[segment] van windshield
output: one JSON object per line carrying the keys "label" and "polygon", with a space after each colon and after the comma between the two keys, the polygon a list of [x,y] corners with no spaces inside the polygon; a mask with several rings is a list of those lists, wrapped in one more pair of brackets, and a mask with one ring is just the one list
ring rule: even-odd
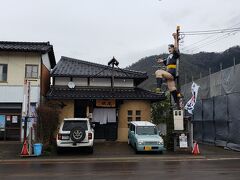
{"label": "van windshield", "polygon": [[141,135],[156,135],[157,133],[157,128],[154,126],[138,126],[136,129],[136,134]]}
{"label": "van windshield", "polygon": [[65,131],[71,131],[72,129],[76,127],[80,127],[84,129],[85,130],[87,130],[87,121],[78,121],[75,120],[71,121],[64,121],[63,127],[62,130]]}

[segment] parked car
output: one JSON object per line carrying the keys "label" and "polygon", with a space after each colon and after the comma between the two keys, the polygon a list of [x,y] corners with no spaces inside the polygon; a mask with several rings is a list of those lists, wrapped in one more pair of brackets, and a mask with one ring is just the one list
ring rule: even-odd
{"label": "parked car", "polygon": [[128,139],[128,144],[132,146],[135,150],[137,154],[140,151],[154,151],[161,152],[166,149],[164,147],[164,142],[161,136],[160,137],[160,133],[157,129],[156,125],[153,124],[153,123],[146,121],[132,121],[129,126]]}
{"label": "parked car", "polygon": [[94,132],[94,131],[88,118],[67,118],[63,120],[63,121],[60,125],[56,140],[57,144],[57,148],[60,153],[64,148],[70,148],[83,147],[88,149],[89,153],[93,153]]}

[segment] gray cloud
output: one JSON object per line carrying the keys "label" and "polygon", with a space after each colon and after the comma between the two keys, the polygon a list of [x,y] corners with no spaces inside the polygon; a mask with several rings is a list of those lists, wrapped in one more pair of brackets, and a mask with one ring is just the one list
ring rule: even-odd
{"label": "gray cloud", "polygon": [[[176,25],[181,25],[183,31],[194,30],[201,30],[217,28],[225,28],[240,22],[239,17],[239,0],[233,0],[229,1],[221,0],[201,0],[197,1],[187,0],[164,0],[160,1],[156,0],[43,0],[39,1],[25,0],[12,0],[4,1],[2,0],[0,8],[0,18],[1,22],[0,35],[0,40],[29,41],[50,41],[54,46],[57,59],[62,55],[68,56],[81,59],[106,63],[113,55],[117,57],[120,62],[122,67],[126,66],[139,59],[148,55],[157,54],[166,51],[166,45],[172,42],[172,38],[171,34],[175,31]],[[233,45],[239,44],[239,34],[210,46],[202,48],[196,51],[221,51]],[[184,41],[185,46],[195,42],[203,37],[186,37]]]}

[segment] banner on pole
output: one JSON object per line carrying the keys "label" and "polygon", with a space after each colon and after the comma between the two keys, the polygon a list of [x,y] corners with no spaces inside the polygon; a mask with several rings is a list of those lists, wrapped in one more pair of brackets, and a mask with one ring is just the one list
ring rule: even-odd
{"label": "banner on pole", "polygon": [[193,82],[192,86],[191,87],[192,96],[190,100],[189,100],[185,106],[185,110],[186,110],[191,114],[193,114],[194,107],[196,103],[198,92],[200,86],[199,86],[195,83]]}

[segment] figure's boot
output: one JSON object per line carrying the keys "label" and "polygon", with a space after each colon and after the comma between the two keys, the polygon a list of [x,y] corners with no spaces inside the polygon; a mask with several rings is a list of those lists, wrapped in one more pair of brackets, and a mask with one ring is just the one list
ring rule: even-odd
{"label": "figure's boot", "polygon": [[180,109],[179,105],[179,101],[178,94],[177,90],[173,90],[175,91],[171,91],[171,94],[174,100],[173,108],[177,110],[178,109]]}
{"label": "figure's boot", "polygon": [[163,79],[161,78],[156,78],[157,82],[157,87],[155,91],[157,93],[161,93],[161,88],[163,81]]}

